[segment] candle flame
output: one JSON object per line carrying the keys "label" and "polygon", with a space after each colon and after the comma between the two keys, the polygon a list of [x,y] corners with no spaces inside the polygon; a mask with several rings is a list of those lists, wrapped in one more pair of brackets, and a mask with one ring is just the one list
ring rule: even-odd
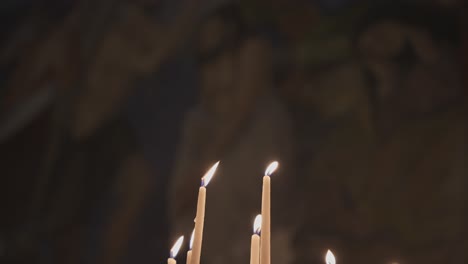
{"label": "candle flame", "polygon": [[219,160],[218,162],[213,165],[206,173],[202,178],[202,186],[206,187],[208,185],[212,178],[220,162]]}
{"label": "candle flame", "polygon": [[253,228],[253,232],[257,234],[260,234],[261,229],[262,215],[260,214],[258,214],[255,219],[254,222]]}
{"label": "candle flame", "polygon": [[278,167],[279,163],[276,161],[275,161],[271,163],[267,168],[265,172],[265,175],[270,176],[271,176],[271,175]]}
{"label": "candle flame", "polygon": [[184,238],[184,236],[179,237],[178,239],[173,246],[170,251],[170,256],[171,258],[175,258],[177,255],[182,245]]}
{"label": "candle flame", "polygon": [[329,250],[328,250],[325,258],[326,262],[326,264],[335,264],[336,262],[334,254]]}
{"label": "candle flame", "polygon": [[192,232],[189,245],[189,250],[191,250],[193,246],[194,234],[195,230],[195,228]]}

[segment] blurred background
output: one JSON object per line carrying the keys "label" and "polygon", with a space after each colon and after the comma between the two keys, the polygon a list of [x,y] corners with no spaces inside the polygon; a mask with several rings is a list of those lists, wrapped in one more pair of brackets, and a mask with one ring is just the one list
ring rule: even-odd
{"label": "blurred background", "polygon": [[[95,263],[154,263],[166,261],[171,245],[179,235],[191,236],[200,176],[217,160],[221,160],[219,170],[209,186],[202,263],[248,263],[253,218],[260,211],[261,177],[270,160],[279,160],[281,169],[272,177],[273,198],[272,257],[274,264],[323,263],[326,249],[334,251],[338,263],[468,263],[468,151],[467,110],[468,43],[466,5],[462,0],[393,1],[389,0],[238,0],[4,0],[0,2],[0,263]],[[182,264],[188,246],[184,246],[178,259]]]}

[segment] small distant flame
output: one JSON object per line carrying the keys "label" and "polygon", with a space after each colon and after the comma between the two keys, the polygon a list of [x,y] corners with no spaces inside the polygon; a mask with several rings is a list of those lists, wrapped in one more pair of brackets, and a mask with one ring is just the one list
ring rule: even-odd
{"label": "small distant flame", "polygon": [[195,230],[195,228],[192,232],[189,245],[189,250],[191,250],[193,246],[194,234]]}
{"label": "small distant flame", "polygon": [[177,255],[182,245],[184,238],[184,236],[180,236],[182,237],[179,237],[177,241],[176,241],[174,245],[171,249],[170,252],[170,256],[171,258],[175,258]]}
{"label": "small distant flame", "polygon": [[336,262],[334,254],[329,250],[328,250],[325,258],[326,262],[326,264],[335,264]]}
{"label": "small distant flame", "polygon": [[208,185],[212,178],[220,162],[219,161],[213,165],[206,173],[202,178],[202,186],[206,187]]}
{"label": "small distant flame", "polygon": [[271,176],[271,175],[278,167],[279,163],[276,161],[275,161],[271,163],[267,168],[265,172],[265,175],[270,176]]}
{"label": "small distant flame", "polygon": [[254,221],[253,230],[254,233],[259,234],[260,234],[261,229],[262,215],[260,214],[258,215],[257,215]]}

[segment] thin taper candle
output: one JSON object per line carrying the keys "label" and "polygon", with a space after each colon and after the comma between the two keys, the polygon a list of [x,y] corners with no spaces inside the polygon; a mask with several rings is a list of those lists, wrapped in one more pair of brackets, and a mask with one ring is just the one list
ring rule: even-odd
{"label": "thin taper candle", "polygon": [[175,243],[173,247],[171,248],[170,252],[170,256],[167,261],[168,264],[176,264],[176,262],[175,258],[177,255],[180,249],[184,239],[184,236],[182,236],[178,238],[178,239]]}
{"label": "thin taper candle", "polygon": [[260,258],[260,236],[259,236],[261,228],[261,223],[262,219],[261,215],[257,215],[257,216],[254,221],[254,227],[253,234],[251,238],[251,249],[250,264],[259,264]]}
{"label": "thin taper candle", "polygon": [[192,254],[192,250],[189,250],[187,253],[187,255],[186,264],[191,264]]}
{"label": "thin taper candle", "polygon": [[201,183],[201,187],[199,188],[199,192],[197,204],[197,209],[195,221],[195,226],[194,239],[191,260],[191,264],[200,264],[201,253],[203,236],[204,222],[205,213],[206,195],[206,187],[214,174],[219,163],[218,161],[216,164],[212,166],[202,179]]}
{"label": "thin taper candle", "polygon": [[187,253],[186,264],[191,264],[192,255],[192,251],[194,236],[195,229],[194,229],[191,235],[189,246],[189,249]]}
{"label": "thin taper candle", "polygon": [[262,231],[260,239],[261,243],[260,264],[271,264],[271,256],[270,252],[271,244],[271,180],[270,175],[276,170],[278,166],[278,162],[274,161],[267,168],[265,172],[265,176],[263,178],[262,201],[261,216],[262,214],[262,226],[261,224]]}

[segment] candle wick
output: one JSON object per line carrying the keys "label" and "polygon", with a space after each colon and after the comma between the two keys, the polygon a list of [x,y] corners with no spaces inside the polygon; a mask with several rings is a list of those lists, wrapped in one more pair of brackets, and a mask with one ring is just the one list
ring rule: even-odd
{"label": "candle wick", "polygon": [[201,178],[201,187],[204,187],[205,186],[205,182],[204,178],[205,177]]}

